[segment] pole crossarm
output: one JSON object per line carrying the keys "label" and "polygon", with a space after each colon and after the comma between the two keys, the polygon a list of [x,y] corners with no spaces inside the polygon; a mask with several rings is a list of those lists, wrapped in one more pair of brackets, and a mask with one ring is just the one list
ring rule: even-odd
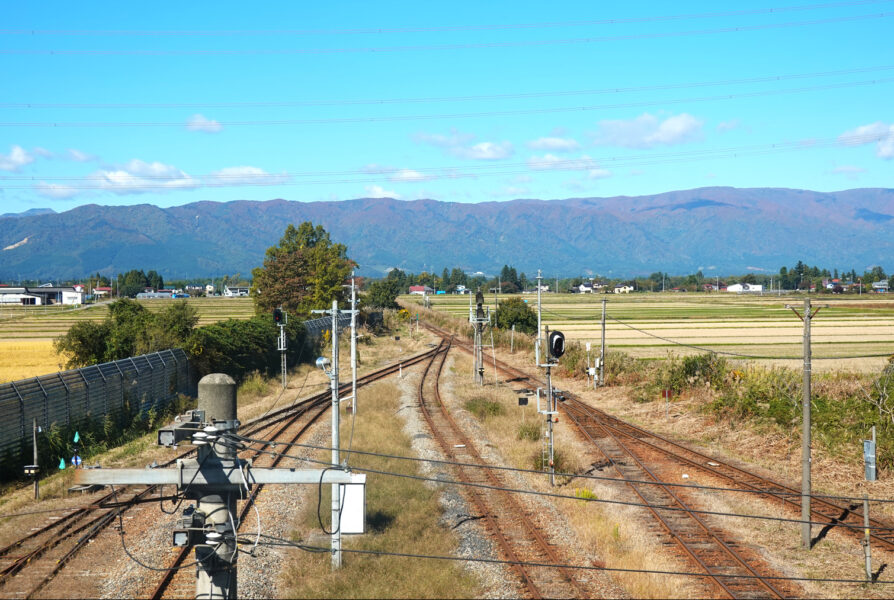
{"label": "pole crossarm", "polygon": [[[222,469],[210,470],[206,466],[201,469],[186,467],[175,469],[81,469],[75,471],[75,483],[85,485],[176,485],[180,487],[190,486],[194,487],[205,486],[230,485],[241,487],[243,483],[242,474],[237,466]],[[299,469],[277,468],[254,468],[243,462],[245,480],[250,484],[352,484],[351,471],[339,469]]]}

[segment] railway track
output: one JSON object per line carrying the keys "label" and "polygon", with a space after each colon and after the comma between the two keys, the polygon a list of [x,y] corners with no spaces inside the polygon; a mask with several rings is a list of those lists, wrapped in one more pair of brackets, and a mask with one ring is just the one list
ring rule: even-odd
{"label": "railway track", "polygon": [[[37,530],[29,532],[0,550],[0,594],[4,597],[31,598],[43,590],[101,533],[111,525],[116,525],[119,515],[139,505],[140,501],[156,501],[160,489],[156,486],[127,486],[105,494],[69,512],[49,519],[49,523]],[[238,432],[243,436],[270,435],[275,438],[282,436],[303,417],[313,414],[312,423],[328,408],[331,396],[329,389],[244,423]],[[394,363],[358,378],[358,388],[398,372],[402,367],[417,364],[429,358],[436,350],[431,350]],[[162,597],[187,552],[182,558],[179,553],[165,576],[154,589],[153,597]],[[195,450],[188,450],[157,466],[163,468],[193,454]],[[256,500],[259,490],[257,486],[250,499],[244,502],[242,517]],[[349,383],[341,386],[340,393],[350,392]],[[194,591],[193,587],[187,595],[191,596]],[[268,434],[274,427],[276,433]],[[298,440],[299,432],[292,440]],[[115,506],[107,506],[114,501]]]}
{"label": "railway track", "polygon": [[[565,562],[557,549],[534,522],[532,511],[520,502],[516,495],[502,489],[468,488],[468,496],[478,514],[483,515],[487,530],[493,537],[503,557],[511,563],[511,568],[518,577],[528,597],[535,598],[551,597],[582,598],[590,597],[586,587],[571,570],[563,568],[540,568],[519,564],[523,562],[561,564]],[[419,382],[418,397],[423,416],[447,460],[464,463],[485,464],[473,443],[456,423],[441,400],[438,382],[451,344],[443,339],[436,354],[431,357]],[[489,469],[476,469],[466,466],[455,466],[456,478],[462,482],[482,484],[496,488],[513,487],[504,480],[504,475]]]}
{"label": "railway track", "polygon": [[[621,438],[633,441],[638,445],[665,456],[672,460],[727,482],[733,487],[740,488],[781,504],[789,508],[794,518],[800,518],[800,488],[779,482],[736,466],[716,457],[691,449],[680,443],[624,421],[583,402],[573,394],[565,392],[566,402],[560,404],[561,409],[584,415],[610,430]],[[844,529],[858,539],[863,539],[863,520],[862,503],[844,504],[819,496],[813,496],[811,504],[811,520],[826,527],[845,525]],[[894,524],[887,521],[869,516],[872,544],[894,552]],[[497,368],[530,389],[545,387],[545,382],[497,359]],[[472,352],[468,347],[457,345],[467,352]],[[449,334],[435,328],[436,333]]]}
{"label": "railway track", "polygon": [[[625,423],[591,407],[567,392],[566,401],[560,405],[565,413],[587,440],[603,455],[640,502],[646,505],[665,533],[671,538],[680,551],[711,582],[721,595],[732,598],[785,598],[799,593],[793,587],[780,584],[773,578],[781,575],[770,570],[760,558],[740,548],[735,539],[723,530],[711,524],[707,518],[692,511],[681,491],[665,485],[656,470],[648,465],[643,453],[634,447],[634,441],[653,434],[635,427],[638,435],[622,432]],[[546,386],[543,382],[497,359],[496,366],[517,383],[531,390]],[[705,458],[705,463],[724,464],[716,459]],[[450,335],[437,328],[430,328],[440,336]],[[457,344],[466,352],[473,351],[465,344]],[[661,510],[657,507],[674,507],[675,511]]]}

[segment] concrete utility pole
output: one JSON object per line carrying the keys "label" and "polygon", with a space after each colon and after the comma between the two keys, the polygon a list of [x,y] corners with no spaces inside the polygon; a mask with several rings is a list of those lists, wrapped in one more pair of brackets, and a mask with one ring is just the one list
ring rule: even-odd
{"label": "concrete utility pole", "polygon": [[237,532],[239,524],[236,512],[236,500],[245,496],[255,484],[346,484],[352,482],[351,474],[343,469],[310,470],[257,468],[238,458],[231,436],[240,424],[237,418],[236,383],[229,375],[218,373],[205,376],[198,384],[198,408],[178,418],[176,426],[158,430],[158,445],[173,446],[180,442],[187,442],[198,447],[197,459],[179,459],[176,468],[114,469],[80,469],[75,472],[75,483],[93,485],[174,485],[186,499],[195,501],[195,505],[184,510],[183,515],[173,532],[173,546],[195,546],[196,569],[196,598],[237,598]]}
{"label": "concrete utility pole", "polygon": [[480,385],[484,384],[483,343],[483,332],[485,325],[489,323],[490,319],[489,311],[484,308],[484,295],[479,287],[475,295],[476,307],[474,313],[470,312],[470,322],[473,326],[474,330],[474,374],[476,383]]}
{"label": "concrete utility pole", "polygon": [[542,313],[541,290],[542,287],[541,282],[542,281],[541,270],[538,269],[537,278],[537,288],[538,310],[538,316],[537,314],[538,322],[537,339],[536,344],[539,346],[542,335]]}
{"label": "concrete utility pole", "polygon": [[599,385],[600,387],[604,386],[604,366],[605,362],[606,330],[606,304],[607,300],[603,297],[602,302],[601,335],[601,350],[600,355],[599,378]]}
{"label": "concrete utility pole", "polygon": [[356,303],[356,289],[354,275],[352,271],[351,286],[351,358],[352,380],[352,414],[356,414],[357,406],[357,342],[356,319],[357,314]]}
{"label": "concrete utility pole", "polygon": [[[331,464],[340,466],[340,417],[338,392],[339,388],[339,369],[338,320],[339,312],[337,301],[333,299],[332,312],[332,362],[330,378],[331,382],[332,405],[331,409],[332,423],[331,441],[332,445]],[[341,503],[340,484],[334,483],[331,490],[331,532],[332,568],[336,569],[342,567],[340,519],[341,515]]]}
{"label": "concrete utility pole", "polygon": [[802,546],[809,550],[811,546],[811,464],[811,333],[811,321],[818,311],[829,305],[818,305],[812,310],[810,298],[804,299],[803,315],[798,313],[797,309],[791,305],[786,305],[804,322],[803,343],[803,387],[802,410],[802,485],[801,506],[802,528]]}

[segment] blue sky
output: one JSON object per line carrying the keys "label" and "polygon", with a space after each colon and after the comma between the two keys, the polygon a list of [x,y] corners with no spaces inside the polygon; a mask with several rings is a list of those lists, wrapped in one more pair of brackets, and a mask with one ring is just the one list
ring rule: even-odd
{"label": "blue sky", "polygon": [[272,199],[311,201],[375,197],[472,202],[647,194],[706,186],[787,187],[820,190],[894,186],[894,2],[878,0],[800,4],[781,1],[739,3],[693,2],[492,2],[194,3],[48,2],[7,4],[0,28],[0,212],[18,212],[43,206],[61,211],[85,204],[174,206],[203,200]]}

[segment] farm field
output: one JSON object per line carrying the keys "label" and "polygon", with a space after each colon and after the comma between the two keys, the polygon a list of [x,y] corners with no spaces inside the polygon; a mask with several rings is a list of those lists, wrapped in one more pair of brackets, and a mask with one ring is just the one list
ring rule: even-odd
{"label": "farm field", "polygon": [[[793,366],[800,363],[802,354],[803,324],[785,304],[803,308],[803,295],[781,296],[750,296],[707,294],[660,294],[606,295],[606,349],[623,351],[635,357],[660,359],[670,352],[679,355],[713,351],[774,364]],[[813,305],[828,304],[812,320],[812,350],[816,369],[878,370],[894,351],[894,301],[881,296],[845,297],[811,296]],[[603,295],[543,294],[543,323],[553,329],[560,329],[569,340],[592,344],[597,353],[601,340],[601,316]],[[431,307],[466,319],[469,308],[469,296],[432,296]],[[534,294],[522,296],[536,310],[537,298]],[[406,302],[422,302],[418,296],[403,296]],[[493,311],[494,295],[485,295],[486,302]]]}
{"label": "farm field", "polygon": [[[0,382],[12,381],[60,371],[60,360],[54,351],[52,343],[54,339],[66,333],[74,323],[85,320],[102,321],[108,314],[107,302],[79,308],[56,306],[37,307],[7,306],[0,307]],[[235,298],[215,297],[211,298],[192,298],[184,300],[197,309],[200,326],[227,319],[248,319],[254,314],[254,305],[250,298]],[[172,301],[165,299],[138,301],[150,310],[155,311],[165,308]]]}

